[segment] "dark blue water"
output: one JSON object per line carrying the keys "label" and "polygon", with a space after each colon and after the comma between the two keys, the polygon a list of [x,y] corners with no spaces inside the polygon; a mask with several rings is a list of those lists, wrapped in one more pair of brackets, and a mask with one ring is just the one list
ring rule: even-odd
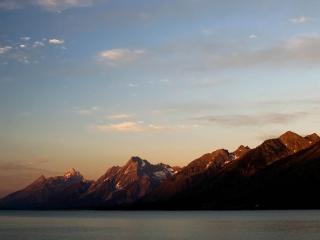
{"label": "dark blue water", "polygon": [[320,211],[213,211],[203,212],[199,211],[183,212],[159,212],[155,211],[137,212],[131,212],[86,211],[0,211],[0,239],[3,240],[72,240],[120,240],[135,239],[133,240],[157,239],[161,240],[168,239],[186,239],[199,240],[203,239],[220,240],[290,240],[320,240]]}

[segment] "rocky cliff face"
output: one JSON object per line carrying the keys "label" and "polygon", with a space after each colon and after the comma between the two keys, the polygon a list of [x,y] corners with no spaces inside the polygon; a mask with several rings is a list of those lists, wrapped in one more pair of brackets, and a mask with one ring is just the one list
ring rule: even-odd
{"label": "rocky cliff face", "polygon": [[193,161],[183,168],[172,178],[160,185],[157,189],[147,196],[148,199],[157,201],[161,199],[168,199],[173,196],[190,188],[198,184],[208,175],[214,174],[224,168],[228,165],[236,161],[242,157],[250,151],[250,147],[244,147],[242,144],[238,149],[233,152],[229,152],[228,150],[222,149],[217,150],[211,153],[208,153]]}
{"label": "rocky cliff face", "polygon": [[141,198],[158,186],[164,181],[170,178],[175,174],[175,170],[169,166],[161,163],[156,165],[150,164],[149,162],[138,157],[133,157],[122,167],[116,166],[108,169],[106,173],[90,186],[87,193],[82,197],[82,201],[85,205],[89,205],[93,202],[105,206],[110,205],[127,204]]}

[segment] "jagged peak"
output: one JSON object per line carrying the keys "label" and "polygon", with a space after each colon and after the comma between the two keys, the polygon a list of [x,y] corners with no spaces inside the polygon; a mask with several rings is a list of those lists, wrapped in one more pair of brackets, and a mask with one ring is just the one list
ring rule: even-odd
{"label": "jagged peak", "polygon": [[282,143],[286,145],[286,146],[294,144],[302,143],[306,141],[306,139],[296,133],[292,132],[293,131],[289,131],[285,133],[280,136],[279,139]]}
{"label": "jagged peak", "polygon": [[227,154],[230,152],[226,149],[218,149],[214,151],[210,154]]}
{"label": "jagged peak", "polygon": [[245,151],[250,150],[250,147],[248,146],[241,145],[233,152],[241,152]]}
{"label": "jagged peak", "polygon": [[306,136],[305,135],[305,139],[309,140],[310,143],[314,143],[320,141],[320,138],[318,134],[314,133]]}
{"label": "jagged peak", "polygon": [[305,136],[308,137],[313,137],[311,136],[316,137],[320,139],[319,135],[316,133],[312,133],[312,134]]}
{"label": "jagged peak", "polygon": [[293,138],[298,139],[296,138],[303,139],[303,137],[296,133],[292,131],[288,131],[286,132],[279,137],[281,141],[282,140],[293,139]]}
{"label": "jagged peak", "polygon": [[138,156],[132,156],[129,160],[129,162],[140,162],[144,160],[142,159]]}
{"label": "jagged peak", "polygon": [[237,160],[238,159],[248,152],[250,150],[251,150],[249,146],[240,145],[235,151],[231,153],[231,155],[233,159],[233,160]]}
{"label": "jagged peak", "polygon": [[46,180],[45,176],[43,175],[42,175],[34,181],[34,183],[38,182],[42,182]]}
{"label": "jagged peak", "polygon": [[40,179],[45,180],[47,178],[43,175],[42,175],[37,179]]}
{"label": "jagged peak", "polygon": [[319,141],[318,136],[313,134],[306,137],[303,137],[293,132],[289,131],[284,134],[280,136],[279,140],[285,145],[287,149],[295,153],[310,146],[318,141]]}
{"label": "jagged peak", "polygon": [[224,149],[218,149],[214,151],[213,152],[204,154],[198,158],[189,163],[187,166],[191,166],[192,165],[197,164],[197,162],[201,161],[205,161],[205,162],[214,160],[215,159],[220,156],[226,156],[230,154],[228,150]]}
{"label": "jagged peak", "polygon": [[80,172],[76,170],[73,168],[72,167],[69,171],[65,172],[64,177],[67,179],[76,178],[80,178],[82,179],[83,177]]}
{"label": "jagged peak", "polygon": [[132,156],[128,161],[126,165],[132,165],[132,164],[143,167],[144,166],[146,165],[144,164],[151,164],[148,161],[143,159],[138,156]]}
{"label": "jagged peak", "polygon": [[30,184],[29,187],[33,186],[32,187],[41,185],[47,181],[47,180],[44,175],[42,175],[39,177]]}

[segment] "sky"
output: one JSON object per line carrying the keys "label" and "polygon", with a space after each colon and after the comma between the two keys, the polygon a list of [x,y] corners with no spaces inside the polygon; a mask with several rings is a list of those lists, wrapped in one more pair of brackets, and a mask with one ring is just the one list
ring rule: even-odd
{"label": "sky", "polygon": [[59,175],[73,167],[77,169],[88,179],[95,179],[113,165],[122,165],[132,156],[139,156],[153,163],[163,162],[172,165],[183,166],[205,153],[224,148],[233,151],[241,144],[255,147],[266,139],[278,136],[289,129],[303,135],[320,131],[319,123],[320,55],[320,2],[315,0],[285,0],[281,1],[227,0],[53,0],[0,0],[0,197],[25,186],[41,175],[50,176]]}

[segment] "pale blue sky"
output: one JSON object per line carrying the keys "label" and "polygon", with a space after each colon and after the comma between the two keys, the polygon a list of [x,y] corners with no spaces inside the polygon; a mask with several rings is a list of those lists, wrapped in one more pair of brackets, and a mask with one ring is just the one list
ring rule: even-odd
{"label": "pale blue sky", "polygon": [[319,22],[320,1],[251,1],[167,0],[161,1],[123,0],[0,0],[0,170],[1,180],[13,182],[7,186],[0,186],[0,195],[8,192],[42,173],[46,175],[58,174],[71,167],[78,168],[86,177],[95,178],[112,165],[121,165],[132,155],[138,155],[154,163],[161,162],[182,166],[202,154],[222,147],[233,151],[240,143],[254,147],[264,139],[278,135],[290,129],[301,134],[319,132],[320,44]]}

